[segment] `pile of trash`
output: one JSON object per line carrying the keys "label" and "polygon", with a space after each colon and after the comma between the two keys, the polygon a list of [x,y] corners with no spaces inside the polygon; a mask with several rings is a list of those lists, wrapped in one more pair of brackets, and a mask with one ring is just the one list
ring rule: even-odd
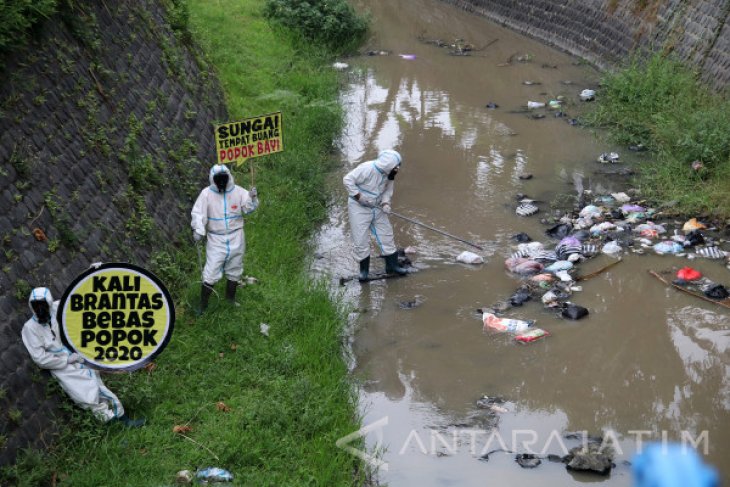
{"label": "pile of trash", "polygon": [[[575,277],[576,271],[581,263],[600,254],[606,255],[617,260],[593,274],[598,274],[621,260],[622,255],[628,252],[641,255],[649,252],[659,255],[669,255],[691,259],[699,258],[724,260],[727,265],[730,253],[722,248],[724,241],[711,236],[711,228],[694,218],[684,222],[657,222],[660,213],[636,200],[637,192],[632,197],[623,192],[596,195],[586,190],[580,199],[583,205],[541,222],[550,225],[544,235],[553,242],[534,241],[524,232],[513,237],[518,243],[504,263],[507,270],[520,281],[520,285],[508,299],[496,303],[482,312],[485,329],[515,333],[518,341],[525,343],[550,335],[547,331],[532,327],[534,322],[499,318],[498,314],[531,301],[541,301],[544,307],[554,311],[565,319],[578,320],[589,315],[587,309],[571,301],[573,294],[583,289],[577,282],[589,276]],[[691,284],[715,299],[723,299],[725,288],[710,281],[699,281]],[[537,213],[536,201],[519,194],[519,205],[515,213],[520,216],[528,216]]]}

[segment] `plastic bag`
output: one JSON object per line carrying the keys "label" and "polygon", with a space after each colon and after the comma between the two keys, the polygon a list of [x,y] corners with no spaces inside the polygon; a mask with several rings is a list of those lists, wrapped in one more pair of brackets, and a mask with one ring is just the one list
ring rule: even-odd
{"label": "plastic bag", "polygon": [[569,236],[562,239],[556,247],[555,251],[558,257],[565,259],[570,255],[580,253],[582,248],[581,242],[577,238]]}
{"label": "plastic bag", "polygon": [[690,267],[682,267],[677,273],[677,278],[683,281],[691,281],[699,279],[702,277],[702,274],[698,271]]}
{"label": "plastic bag", "polygon": [[653,246],[654,251],[659,254],[674,254],[682,252],[684,249],[684,247],[676,242],[672,241],[663,241],[658,243]]}
{"label": "plastic bag", "polygon": [[622,250],[622,248],[618,242],[614,241],[611,241],[607,243],[602,247],[602,253],[609,255],[614,255],[619,254]]}
{"label": "plastic bag", "polygon": [[528,243],[522,243],[518,245],[518,250],[524,253],[525,256],[531,256],[536,254],[544,249],[544,245],[540,242],[530,242]]}
{"label": "plastic bag", "polygon": [[465,251],[455,258],[457,261],[462,263],[469,264],[480,264],[484,263],[484,259],[479,255],[469,251]]}
{"label": "plastic bag", "polygon": [[529,101],[527,103],[527,108],[530,109],[542,108],[545,107],[545,103],[541,102]]}
{"label": "plastic bag", "polygon": [[627,203],[630,201],[630,197],[625,193],[624,192],[620,192],[618,193],[612,193],[611,196],[619,203]]}
{"label": "plastic bag", "polygon": [[531,300],[531,296],[529,290],[523,289],[525,288],[520,288],[509,298],[509,302],[514,306],[522,306],[526,302]]}
{"label": "plastic bag", "polygon": [[703,293],[708,297],[712,299],[719,300],[727,299],[730,295],[726,287],[720,284],[717,284],[710,287]]}
{"label": "plastic bag", "polygon": [[589,314],[587,309],[581,306],[570,303],[566,303],[566,306],[562,309],[561,315],[565,318],[573,320],[578,320],[583,318]]}
{"label": "plastic bag", "polygon": [[689,232],[686,236],[686,241],[692,246],[701,245],[705,243],[704,235],[698,230],[694,230]]}
{"label": "plastic bag", "polygon": [[569,235],[572,229],[571,225],[566,223],[562,223],[552,227],[548,229],[545,233],[549,236],[556,239],[561,239]]}
{"label": "plastic bag", "polygon": [[573,279],[571,275],[565,270],[561,270],[563,271],[559,271],[555,272],[555,276],[559,278],[562,282],[571,282]]}
{"label": "plastic bag", "polygon": [[510,258],[505,261],[505,267],[511,272],[519,274],[525,274],[538,273],[543,270],[544,266],[536,261],[525,258]]}
{"label": "plastic bag", "polygon": [[601,216],[602,212],[600,208],[594,205],[588,205],[581,210],[579,214],[580,217],[584,217],[595,218]]}
{"label": "plastic bag", "polygon": [[604,234],[607,232],[616,228],[616,225],[610,222],[602,222],[591,227],[590,232],[593,236]]}
{"label": "plastic bag", "polygon": [[703,257],[710,259],[721,259],[725,257],[725,253],[716,246],[706,246],[701,248],[696,249],[697,254]]}
{"label": "plastic bag", "polygon": [[527,234],[523,232],[516,234],[511,237],[514,240],[521,243],[526,243],[532,241],[531,237]]}
{"label": "plastic bag", "polygon": [[632,204],[624,204],[626,205],[622,205],[621,209],[624,214],[635,213],[642,213],[647,212],[645,208],[641,206]]}
{"label": "plastic bag", "polygon": [[557,261],[550,265],[545,268],[545,272],[546,271],[554,273],[562,271],[566,271],[571,269],[574,267],[572,263],[566,260]]}
{"label": "plastic bag", "polygon": [[499,331],[503,331],[515,333],[525,331],[529,328],[534,325],[534,320],[523,320],[504,318],[500,318],[493,314],[485,311],[483,314],[483,319],[484,329],[490,328]]}
{"label": "plastic bag", "polygon": [[552,291],[548,291],[543,295],[541,299],[544,305],[548,306],[555,305],[558,300],[558,296]]}
{"label": "plastic bag", "polygon": [[544,337],[550,336],[550,333],[543,329],[539,328],[534,328],[526,332],[518,335],[514,338],[519,342],[524,343],[529,343],[540,339]]}
{"label": "plastic bag", "polygon": [[612,152],[608,153],[601,153],[598,159],[598,162],[603,163],[614,163],[618,162],[619,158],[619,154],[615,152]]}
{"label": "plastic bag", "polygon": [[532,203],[521,203],[515,210],[516,214],[524,217],[533,215],[539,211],[538,207]]}
{"label": "plastic bag", "polygon": [[696,230],[706,229],[707,227],[703,224],[696,219],[698,218],[692,218],[686,222],[683,226],[682,230],[686,233]]}
{"label": "plastic bag", "polygon": [[582,90],[579,96],[580,100],[585,101],[591,101],[595,100],[595,91],[590,89],[585,89],[583,90]]}

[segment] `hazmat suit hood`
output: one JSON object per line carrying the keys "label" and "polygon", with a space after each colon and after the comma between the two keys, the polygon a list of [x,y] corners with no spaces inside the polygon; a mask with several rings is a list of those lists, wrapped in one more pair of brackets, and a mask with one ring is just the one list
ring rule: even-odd
{"label": "hazmat suit hood", "polygon": [[379,153],[378,158],[374,161],[375,165],[382,173],[387,174],[396,167],[400,166],[401,162],[401,156],[397,151],[388,149],[390,150],[385,150]]}
{"label": "hazmat suit hood", "polygon": [[214,181],[214,176],[221,173],[228,174],[228,181],[225,192],[227,193],[233,189],[235,185],[233,176],[228,167],[224,165],[215,164],[210,170],[209,177],[210,189],[218,194],[219,191]]}
{"label": "hazmat suit hood", "polygon": [[33,314],[34,319],[38,320],[35,314],[35,310],[33,308],[31,304],[32,301],[40,301],[44,300],[48,303],[49,311],[53,310],[53,298],[51,292],[48,288],[42,287],[37,287],[32,290],[29,296],[28,303],[30,309]]}

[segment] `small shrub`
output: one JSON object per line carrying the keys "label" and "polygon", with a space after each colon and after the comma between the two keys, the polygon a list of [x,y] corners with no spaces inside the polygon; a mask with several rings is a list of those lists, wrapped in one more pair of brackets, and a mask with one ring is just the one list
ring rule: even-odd
{"label": "small shrub", "polygon": [[22,413],[19,409],[15,408],[13,408],[8,411],[8,417],[13,423],[18,424],[19,424],[22,418]]}
{"label": "small shrub", "polygon": [[345,51],[350,50],[360,44],[367,33],[368,23],[367,19],[359,14],[344,0],[266,0],[265,15],[272,20],[299,32],[307,39],[313,42],[324,44],[336,51]]}
{"label": "small shrub", "polygon": [[184,43],[191,43],[192,37],[189,28],[189,20],[190,16],[188,0],[170,0],[168,7],[168,21],[173,30]]}
{"label": "small shrub", "polygon": [[55,239],[50,239],[48,242],[48,249],[50,253],[53,253],[57,251],[60,245],[60,241],[61,240],[53,238]]}
{"label": "small shrub", "polygon": [[[730,100],[718,94],[712,93],[698,79],[696,73],[677,61],[660,55],[656,55],[647,60],[634,59],[623,69],[606,76],[595,110],[585,118],[592,125],[607,128],[616,142],[627,145],[641,143],[653,150],[655,156],[642,164],[638,183],[645,195],[655,201],[677,201],[676,211],[687,213],[705,213],[719,216],[730,215],[730,193],[727,189],[727,178],[730,171]],[[691,170],[692,161],[702,161],[702,171]]]}
{"label": "small shrub", "polygon": [[132,196],[134,203],[133,213],[127,221],[125,226],[130,235],[136,240],[142,243],[149,243],[151,239],[154,222],[148,212],[145,199],[141,194]]}
{"label": "small shrub", "polygon": [[175,251],[173,248],[168,250],[160,250],[153,253],[149,259],[150,269],[165,285],[174,295],[186,287],[189,282],[189,277],[194,267],[195,258],[191,256],[183,256],[182,251]]}
{"label": "small shrub", "polygon": [[32,288],[26,280],[22,279],[18,279],[15,283],[14,297],[19,301],[23,302],[27,301],[30,295]]}

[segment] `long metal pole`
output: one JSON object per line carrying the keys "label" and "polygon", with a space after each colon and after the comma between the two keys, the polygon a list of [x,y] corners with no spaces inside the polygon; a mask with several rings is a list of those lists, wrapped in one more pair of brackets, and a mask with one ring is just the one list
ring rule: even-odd
{"label": "long metal pole", "polygon": [[428,225],[392,211],[387,214],[395,216],[411,223],[428,229],[438,233],[469,245],[476,248],[480,250],[484,250],[482,247],[474,243],[458,237]]}

